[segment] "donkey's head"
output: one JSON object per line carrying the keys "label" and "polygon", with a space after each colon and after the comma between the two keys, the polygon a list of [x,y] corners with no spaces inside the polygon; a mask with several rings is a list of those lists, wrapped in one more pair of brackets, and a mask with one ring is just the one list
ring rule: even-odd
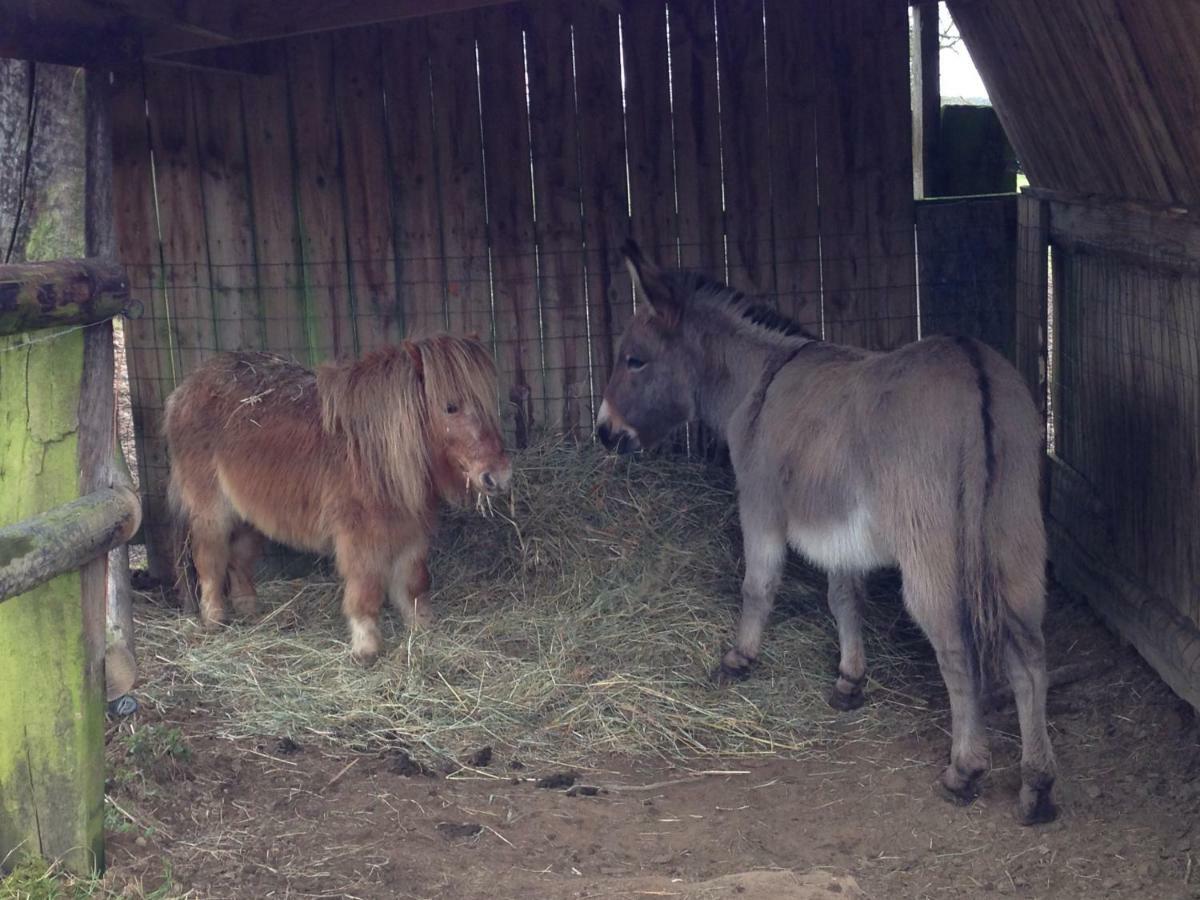
{"label": "donkey's head", "polygon": [[513,468],[505,452],[496,408],[497,382],[495,366],[491,355],[478,339],[442,335],[416,342],[410,345],[419,356],[424,385],[435,477],[444,493],[469,487],[483,495],[492,495],[508,490]]}
{"label": "donkey's head", "polygon": [[622,249],[641,302],[638,311],[623,335],[613,373],[607,385],[597,420],[597,435],[606,447],[628,453],[655,444],[676,427],[695,417],[699,356],[697,347],[686,338],[680,326],[689,288],[684,280],[671,273],[666,273],[644,256],[636,243],[629,239]]}

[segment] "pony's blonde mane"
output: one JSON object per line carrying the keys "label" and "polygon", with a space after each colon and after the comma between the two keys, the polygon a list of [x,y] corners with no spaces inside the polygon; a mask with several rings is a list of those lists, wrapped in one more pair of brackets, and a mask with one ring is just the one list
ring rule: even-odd
{"label": "pony's blonde mane", "polygon": [[358,483],[377,492],[408,511],[419,514],[428,506],[432,489],[431,450],[437,435],[431,434],[429,411],[452,403],[477,412],[481,422],[500,431],[496,405],[497,382],[494,362],[484,347],[476,340],[441,335],[376,350],[355,361],[320,366],[316,375],[323,427],[328,434],[345,436]]}
{"label": "pony's blonde mane", "polygon": [[438,335],[412,343],[419,353],[423,370],[424,394],[430,409],[443,409],[450,404],[458,405],[463,411],[474,412],[481,424],[500,432],[497,402],[497,373],[492,355],[477,339]]}

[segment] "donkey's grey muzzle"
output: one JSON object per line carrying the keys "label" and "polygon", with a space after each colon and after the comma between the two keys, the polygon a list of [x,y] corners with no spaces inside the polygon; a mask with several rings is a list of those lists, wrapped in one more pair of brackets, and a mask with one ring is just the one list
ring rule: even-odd
{"label": "donkey's grey muzzle", "polygon": [[597,428],[597,435],[602,444],[608,449],[623,454],[634,453],[642,448],[636,436],[623,429],[613,430],[607,422],[601,422]]}

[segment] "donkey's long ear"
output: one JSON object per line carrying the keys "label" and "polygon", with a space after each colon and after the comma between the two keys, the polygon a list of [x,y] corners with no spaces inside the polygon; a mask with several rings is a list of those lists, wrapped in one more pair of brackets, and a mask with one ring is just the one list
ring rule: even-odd
{"label": "donkey's long ear", "polygon": [[641,301],[647,303],[656,315],[672,326],[678,325],[682,310],[678,300],[673,294],[659,267],[645,257],[637,243],[630,237],[622,247],[622,253]]}

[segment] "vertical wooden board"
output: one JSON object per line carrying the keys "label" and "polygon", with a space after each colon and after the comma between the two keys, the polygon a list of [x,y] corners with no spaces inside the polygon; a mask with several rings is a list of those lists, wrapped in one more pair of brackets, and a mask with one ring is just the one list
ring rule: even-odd
{"label": "vertical wooden board", "polygon": [[1046,202],[1022,193],[1017,202],[1018,272],[1016,290],[1015,360],[1018,369],[1024,377],[1039,410],[1045,415],[1047,398],[1046,383],[1048,368],[1047,354],[1048,250],[1048,208]]}
{"label": "vertical wooden board", "polygon": [[[0,857],[7,865],[24,858],[61,859],[69,871],[89,875],[103,865],[104,759],[104,698],[101,680],[88,677],[89,659],[84,629],[80,574],[72,571],[0,605],[0,717]],[[0,428],[0,469],[6,473],[4,491],[0,493],[0,525],[10,525],[78,498],[79,395],[83,368],[84,334],[78,330],[51,341],[26,343],[31,333],[0,337]]]}
{"label": "vertical wooden board", "polygon": [[910,45],[906,3],[870,3],[865,17],[870,25],[870,41],[867,50],[874,65],[864,91],[876,104],[863,123],[863,131],[878,140],[876,177],[868,199],[869,227],[868,248],[873,265],[868,280],[877,318],[873,346],[891,350],[918,338],[912,144]]}
{"label": "vertical wooden board", "polygon": [[716,47],[713,0],[668,0],[669,30],[677,197],[679,218],[680,263],[684,268],[696,269],[723,280],[726,276],[725,261]]}
{"label": "vertical wooden board", "polygon": [[721,106],[721,143],[723,150],[726,243],[729,285],[751,294],[770,294],[773,301],[776,288],[771,186],[770,133],[773,126],[768,113],[768,103],[763,0],[716,0]]}
{"label": "vertical wooden board", "polygon": [[[667,5],[665,0],[625,0],[621,13],[623,57],[625,81],[625,120],[629,173],[630,233],[649,256],[664,265],[677,265],[678,220],[676,215],[667,29]],[[621,328],[626,323],[618,318]]]}
{"label": "vertical wooden board", "polygon": [[414,20],[381,28],[389,156],[391,172],[398,301],[403,311],[406,334],[425,333],[446,328],[446,297],[442,253],[440,190],[435,158],[434,119],[431,94],[427,24],[424,20]]}
{"label": "vertical wooden board", "polygon": [[501,378],[501,406],[506,426],[518,446],[526,446],[532,429],[544,414],[546,390],[543,371],[541,322],[537,278],[526,99],[522,19],[512,6],[477,12],[477,33],[479,42],[482,127],[485,151],[489,228],[495,284],[497,362]]}
{"label": "vertical wooden board", "polygon": [[387,146],[380,30],[368,27],[335,33],[335,91],[344,175],[349,278],[353,288],[360,346],[363,352],[402,338],[402,316],[394,283],[395,264],[389,166]]}
{"label": "vertical wooden board", "polygon": [[888,350],[916,337],[916,327],[912,243],[911,132],[906,124],[901,128],[898,109],[907,117],[910,104],[907,60],[908,32],[904,9],[895,4],[880,5],[857,0],[836,4],[818,4],[813,26],[818,36],[818,52],[815,57],[818,92],[817,118],[825,336],[836,342]]}
{"label": "vertical wooden board", "polygon": [[590,401],[589,368],[589,326],[584,294],[580,209],[581,192],[570,22],[561,4],[551,1],[530,4],[527,32],[529,73],[531,150],[536,203],[536,230],[539,250],[540,290],[544,309],[547,386],[547,424],[575,437],[586,432]]}
{"label": "vertical wooden board", "polygon": [[817,102],[814,60],[813,5],[820,0],[766,0],[766,16],[768,99],[771,121],[769,144],[773,206],[778,304],[781,311],[818,335],[822,324],[821,299],[821,275],[815,118]]}
{"label": "vertical wooden board", "polygon": [[222,350],[249,348],[260,349],[265,345],[264,311],[257,285],[256,254],[240,99],[240,77],[232,74],[198,71],[192,77],[193,98],[196,106],[197,146],[211,276],[211,290],[217,347]]}
{"label": "vertical wooden board", "polygon": [[621,55],[618,13],[598,5],[582,4],[574,9],[580,160],[582,179],[588,303],[592,353],[593,414],[612,370],[616,342],[633,307],[629,282],[624,273],[619,248],[630,230],[621,85]]}
{"label": "vertical wooden board", "polygon": [[316,361],[316,336],[309,329],[313,319],[305,286],[296,209],[296,196],[288,115],[288,93],[283,44],[273,42],[258,51],[271,68],[271,75],[242,79],[240,95],[254,231],[258,289],[262,299],[266,345],[271,351],[308,363]]}
{"label": "vertical wooden board", "polygon": [[984,341],[1010,359],[1015,358],[1017,235],[1017,197],[1011,195],[921,201],[916,205],[921,301],[921,330],[923,335],[943,334],[964,335]]}
{"label": "vertical wooden board", "polygon": [[435,135],[441,198],[447,298],[448,326],[453,333],[475,333],[486,341],[493,335],[487,240],[487,214],[485,206],[483,164],[479,112],[479,89],[476,70],[474,17],[469,13],[432,16],[428,26],[432,70]]}
{"label": "vertical wooden board", "polygon": [[865,86],[862,70],[867,64],[860,41],[864,30],[862,0],[851,0],[845,3],[815,5],[813,21],[817,48],[814,63],[818,102],[817,111],[818,167],[825,337],[836,342],[867,346],[871,340],[862,302],[867,295],[868,262],[865,241],[868,229],[867,178],[874,156],[871,135],[857,133],[864,118],[860,107],[867,101],[860,93]]}
{"label": "vertical wooden board", "polygon": [[124,322],[139,481],[144,505],[144,526],[152,575],[165,578],[173,564],[163,539],[167,518],[165,504],[166,449],[160,436],[164,399],[174,386],[173,365],[164,298],[160,283],[158,227],[155,209],[144,91],[140,68],[115,70],[111,90],[114,216],[118,256],[130,281],[132,297],[143,307],[140,315]]}
{"label": "vertical wooden board", "polygon": [[158,215],[163,257],[165,301],[178,368],[176,375],[183,378],[218,349],[209,267],[205,212],[195,132],[196,118],[191,81],[192,73],[182,68],[148,66],[145,77],[153,154]]}
{"label": "vertical wooden board", "polygon": [[310,332],[314,337],[317,360],[357,355],[359,347],[353,297],[350,292],[347,265],[342,172],[333,89],[334,81],[333,37],[328,33],[290,38],[286,45],[292,128],[291,140],[296,166],[297,203],[306,288],[312,300]]}

